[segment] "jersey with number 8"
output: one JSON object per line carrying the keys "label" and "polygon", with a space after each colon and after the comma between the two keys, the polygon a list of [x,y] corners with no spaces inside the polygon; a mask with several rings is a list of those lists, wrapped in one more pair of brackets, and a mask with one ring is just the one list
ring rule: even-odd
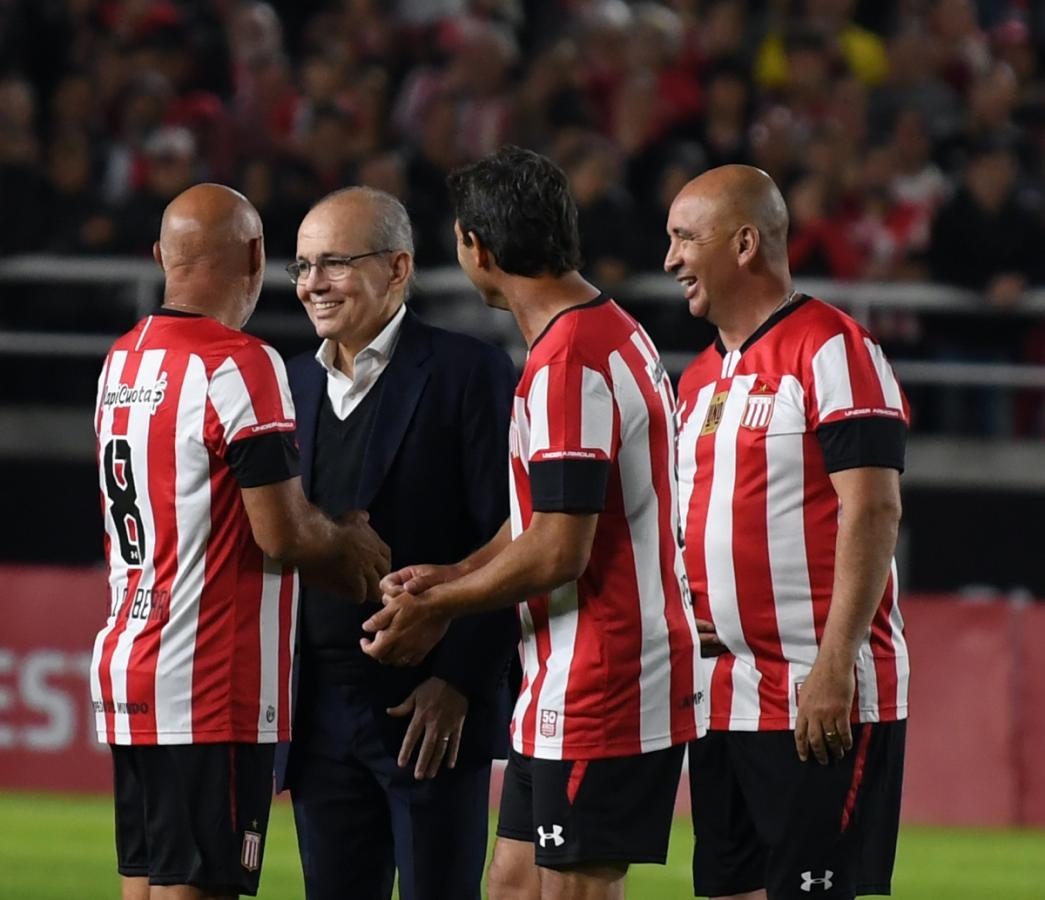
{"label": "jersey with number 8", "polygon": [[296,474],[279,465],[260,465],[245,449],[294,433],[294,411],[282,359],[266,344],[205,317],[161,314],[145,319],[116,342],[106,358],[99,384],[95,419],[106,554],[110,571],[107,621],[96,638],[90,680],[99,740],[117,744],[181,744],[225,741],[270,742],[289,738],[290,671],[297,591],[296,574],[264,556],[254,542],[239,489],[281,480]]}

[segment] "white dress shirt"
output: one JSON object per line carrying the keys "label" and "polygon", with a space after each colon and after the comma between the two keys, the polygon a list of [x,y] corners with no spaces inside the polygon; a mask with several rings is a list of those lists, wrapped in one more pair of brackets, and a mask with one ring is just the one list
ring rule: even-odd
{"label": "white dress shirt", "polygon": [[381,332],[354,357],[353,366],[354,376],[350,377],[335,367],[339,345],[331,339],[325,339],[316,354],[316,359],[327,372],[327,391],[334,413],[343,422],[362,401],[388,365],[397,344],[406,309],[404,303]]}

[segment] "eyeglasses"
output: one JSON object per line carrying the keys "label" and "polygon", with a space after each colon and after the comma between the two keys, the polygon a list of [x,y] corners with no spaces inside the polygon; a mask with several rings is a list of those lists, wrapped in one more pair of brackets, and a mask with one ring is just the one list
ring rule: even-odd
{"label": "eyeglasses", "polygon": [[304,259],[294,261],[286,265],[285,269],[293,283],[297,284],[308,280],[309,276],[314,269],[321,269],[332,282],[346,278],[355,261],[393,251],[389,248],[380,250],[346,256],[325,255],[318,257],[314,263]]}

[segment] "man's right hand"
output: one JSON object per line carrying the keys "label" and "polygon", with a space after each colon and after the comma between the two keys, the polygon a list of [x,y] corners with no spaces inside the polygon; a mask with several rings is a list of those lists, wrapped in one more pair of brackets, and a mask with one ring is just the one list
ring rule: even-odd
{"label": "man's right hand", "polygon": [[380,661],[399,666],[417,666],[445,634],[450,622],[450,618],[433,603],[433,594],[440,589],[438,585],[433,591],[415,595],[403,590],[396,597],[386,598],[384,607],[362,624],[362,630],[375,636],[360,638],[360,646],[366,654]]}
{"label": "man's right hand", "polygon": [[700,655],[704,658],[714,657],[728,652],[728,648],[722,643],[717,634],[713,622],[697,618],[695,621],[700,642]]}
{"label": "man's right hand", "polygon": [[456,579],[463,574],[458,565],[443,565],[421,564],[405,567],[387,575],[380,581],[380,588],[383,604],[404,592],[416,595],[424,592],[435,585]]}
{"label": "man's right hand", "polygon": [[369,517],[366,511],[353,510],[345,513],[337,519],[343,542],[342,570],[346,580],[355,587],[351,595],[375,602],[381,602],[381,580],[390,570],[390,550],[369,524]]}

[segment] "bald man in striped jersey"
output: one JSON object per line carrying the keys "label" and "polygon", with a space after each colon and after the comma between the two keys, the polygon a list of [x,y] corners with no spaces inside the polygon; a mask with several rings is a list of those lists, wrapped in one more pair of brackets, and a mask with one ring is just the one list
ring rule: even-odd
{"label": "bald man in striped jersey", "polygon": [[357,512],[335,523],[306,501],[298,473],[294,409],[282,359],[270,346],[240,331],[254,310],[261,288],[265,259],[260,216],[243,196],[221,185],[205,184],[188,189],[167,206],[153,254],[166,275],[163,306],[116,341],[106,358],[100,380],[95,420],[110,588],[108,619],[96,638],[90,676],[98,739],[111,745],[114,767],[117,854],[123,900],[200,900],[257,892],[271,792],[274,742],[289,739],[291,658],[297,598],[297,573],[351,596],[377,596],[379,578],[388,570],[388,550]]}
{"label": "bald man in striped jersey", "polygon": [[743,166],[724,166],[705,173],[685,186],[670,207],[665,268],[682,284],[690,312],[718,328],[718,338],[686,369],[679,386],[679,502],[685,530],[685,557],[710,685],[710,731],[689,748],[696,842],[694,873],[697,895],[752,900],[888,893],[897,836],[907,701],[908,664],[893,558],[900,512],[899,474],[903,471],[909,407],[878,343],[850,317],[792,287],[787,258],[788,214],[778,188],[763,171]]}

